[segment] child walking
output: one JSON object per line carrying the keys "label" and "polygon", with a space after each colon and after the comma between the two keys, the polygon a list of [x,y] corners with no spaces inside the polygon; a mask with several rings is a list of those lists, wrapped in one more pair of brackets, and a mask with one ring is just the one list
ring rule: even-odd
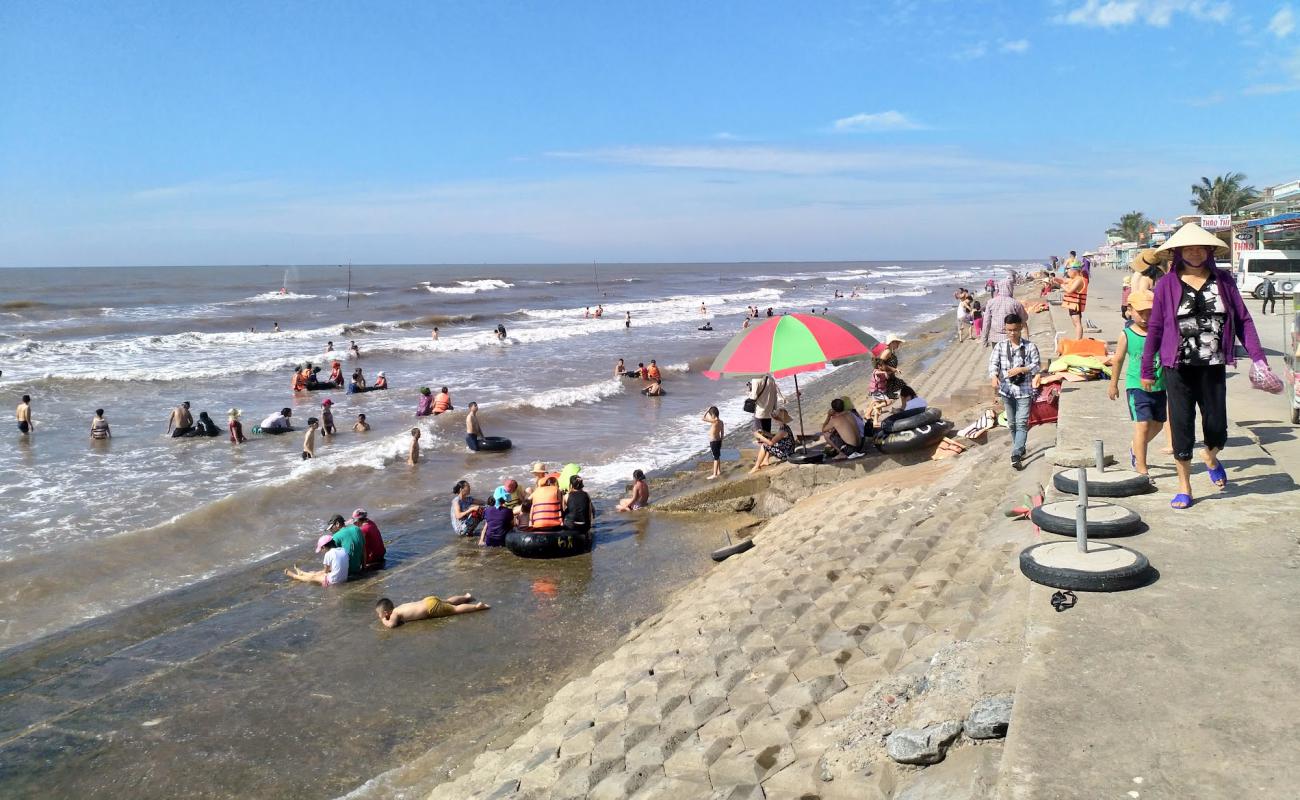
{"label": "child walking", "polygon": [[1130,417],[1134,424],[1134,432],[1130,453],[1132,468],[1142,474],[1148,474],[1148,445],[1159,433],[1167,419],[1168,405],[1162,371],[1157,359],[1155,366],[1155,383],[1150,391],[1143,389],[1141,379],[1141,359],[1147,336],[1147,324],[1153,303],[1153,293],[1145,290],[1131,292],[1128,304],[1131,324],[1125,328],[1123,337],[1119,339],[1112,367],[1109,396],[1112,401],[1119,398],[1118,384],[1121,371],[1125,374],[1126,397]]}
{"label": "child walking", "polygon": [[709,445],[713,460],[713,472],[707,479],[711,480],[720,477],[721,473],[720,466],[720,458],[722,442],[724,435],[724,424],[721,420],[719,412],[716,406],[710,406],[701,420],[710,424],[709,437]]}

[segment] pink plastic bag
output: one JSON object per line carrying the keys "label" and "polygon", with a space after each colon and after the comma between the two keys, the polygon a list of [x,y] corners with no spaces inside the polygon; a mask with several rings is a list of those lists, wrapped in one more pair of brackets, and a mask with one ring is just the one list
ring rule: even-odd
{"label": "pink plastic bag", "polygon": [[1252,364],[1250,375],[1250,381],[1253,387],[1273,394],[1280,394],[1284,388],[1282,380],[1265,364],[1257,363]]}

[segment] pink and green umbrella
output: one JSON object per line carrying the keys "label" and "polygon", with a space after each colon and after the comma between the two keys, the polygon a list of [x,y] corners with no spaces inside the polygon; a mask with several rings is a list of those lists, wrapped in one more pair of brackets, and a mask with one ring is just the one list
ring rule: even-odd
{"label": "pink and green umbrella", "polygon": [[742,331],[730,340],[704,375],[715,380],[725,375],[739,377],[756,377],[767,374],[779,377],[823,369],[829,364],[840,364],[872,358],[872,350],[878,343],[873,337],[852,324],[833,316],[794,313],[765,319],[762,323]]}
{"label": "pink and green umbrella", "polygon": [[873,337],[847,321],[831,316],[793,313],[771,318],[734,336],[719,354],[704,375],[714,381],[725,375],[739,377],[757,377],[768,374],[778,377],[794,375],[801,438],[803,434],[802,408],[798,388],[798,373],[823,369],[829,364],[841,364],[873,358],[873,351],[879,344]]}

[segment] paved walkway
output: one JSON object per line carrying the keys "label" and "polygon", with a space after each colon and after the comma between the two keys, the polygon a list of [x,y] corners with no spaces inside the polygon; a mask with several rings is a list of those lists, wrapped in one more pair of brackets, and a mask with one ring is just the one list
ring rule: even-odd
{"label": "paved walkway", "polygon": [[[1052,611],[1048,587],[1031,587],[1027,636],[1029,651],[1016,695],[1014,717],[1004,756],[998,796],[1015,800],[1051,798],[1293,798],[1300,783],[1300,694],[1296,689],[1295,669],[1300,660],[1300,610],[1293,597],[1300,573],[1300,492],[1291,476],[1236,423],[1222,457],[1231,478],[1227,490],[1217,491],[1198,465],[1192,481],[1199,500],[1191,510],[1175,512],[1167,505],[1176,485],[1169,457],[1155,454],[1152,469],[1159,491],[1118,501],[1141,514],[1150,530],[1124,543],[1145,553],[1159,574],[1152,586],[1117,594],[1080,594],[1078,606],[1062,614]],[[1108,401],[1104,382],[1069,385],[1062,397],[1059,439],[1063,445],[1089,447],[1094,438],[1104,439],[1108,453],[1126,454],[1131,430],[1122,403]],[[1113,341],[1121,331],[1118,307],[1120,273],[1095,275],[1087,315],[1103,326],[1102,338]],[[1230,412],[1238,419],[1244,377],[1231,381]],[[1044,481],[1050,484],[1048,468],[1040,464]]]}

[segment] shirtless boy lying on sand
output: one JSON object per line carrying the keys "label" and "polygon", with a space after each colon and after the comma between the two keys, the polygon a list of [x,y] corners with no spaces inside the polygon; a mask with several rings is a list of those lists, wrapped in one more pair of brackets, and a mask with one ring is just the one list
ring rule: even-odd
{"label": "shirtless boy lying on sand", "polygon": [[406,622],[444,617],[489,609],[487,604],[475,600],[471,594],[466,593],[443,600],[435,596],[429,596],[417,601],[395,606],[389,598],[382,598],[376,603],[375,610],[384,627],[395,628]]}

